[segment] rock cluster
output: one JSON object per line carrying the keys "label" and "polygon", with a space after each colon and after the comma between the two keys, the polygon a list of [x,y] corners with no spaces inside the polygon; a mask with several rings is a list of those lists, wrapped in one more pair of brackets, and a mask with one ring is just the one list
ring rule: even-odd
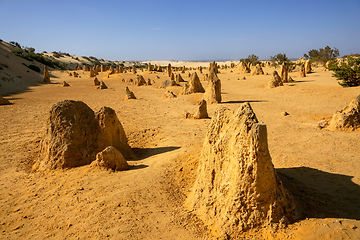
{"label": "rock cluster", "polygon": [[128,144],[124,130],[113,109],[107,107],[103,107],[96,113],[84,103],[80,101],[64,100],[53,105],[50,111],[50,115],[47,121],[47,128],[46,133],[41,141],[39,157],[34,163],[33,170],[49,170],[61,168],[70,168],[90,164],[95,158],[97,153],[103,150],[108,146],[112,146],[121,152],[125,158],[132,158],[133,154],[131,149]]}

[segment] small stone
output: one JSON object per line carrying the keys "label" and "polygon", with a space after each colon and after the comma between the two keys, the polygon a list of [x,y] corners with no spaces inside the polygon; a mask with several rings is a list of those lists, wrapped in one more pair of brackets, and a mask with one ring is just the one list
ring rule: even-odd
{"label": "small stone", "polygon": [[288,116],[290,114],[285,111],[280,114],[283,116]]}

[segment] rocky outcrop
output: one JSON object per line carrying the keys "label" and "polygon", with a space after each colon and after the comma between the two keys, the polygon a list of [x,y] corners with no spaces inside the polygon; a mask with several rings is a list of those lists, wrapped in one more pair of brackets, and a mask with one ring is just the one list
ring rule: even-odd
{"label": "rocky outcrop", "polygon": [[301,64],[300,71],[300,77],[303,77],[301,78],[306,77],[305,67],[304,63],[302,66]]}
{"label": "rocky outcrop", "polygon": [[165,98],[177,98],[177,96],[172,92],[167,90],[163,96]]}
{"label": "rocky outcrop", "polygon": [[233,238],[240,232],[259,227],[270,225],[285,225],[297,218],[294,202],[282,185],[273,166],[268,148],[266,125],[258,121],[249,103],[244,103],[235,113],[227,108],[221,108],[217,110],[208,129],[202,149],[198,170],[198,175],[193,188],[186,201],[186,206],[202,220],[206,225],[211,226],[214,231],[221,234],[229,239]]}
{"label": "rocky outcrop", "polygon": [[114,170],[115,171],[121,171],[130,169],[130,167],[127,162],[125,158],[123,156],[120,151],[119,151],[115,148],[111,146],[108,146],[102,151],[96,154],[96,160],[91,163],[91,167],[97,167]]}
{"label": "rocky outcrop", "polygon": [[185,95],[195,93],[204,93],[205,91],[196,72],[194,72],[191,76],[191,77],[190,81],[185,84],[182,90],[182,93],[180,94]]}
{"label": "rocky outcrop", "polygon": [[71,86],[68,84],[70,83],[68,83],[65,81],[64,80],[62,86],[65,87]]}
{"label": "rocky outcrop", "polygon": [[178,83],[182,82],[185,82],[182,77],[181,74],[176,74],[176,78],[175,79],[176,83],[180,84]]}
{"label": "rocky outcrop", "polygon": [[263,75],[264,73],[262,68],[260,64],[257,64],[257,65],[253,67],[250,74],[251,76],[258,75]]}
{"label": "rocky outcrop", "polygon": [[137,76],[136,80],[134,82],[135,85],[138,86],[147,85],[147,84],[143,76],[142,75],[138,75],[140,76]]}
{"label": "rocky outcrop", "polygon": [[279,75],[278,75],[277,71],[274,71],[272,75],[271,79],[269,83],[269,88],[273,88],[281,86],[283,86],[283,82]]}
{"label": "rocky outcrop", "polygon": [[136,98],[133,92],[131,91],[130,90],[127,86],[125,90],[126,94],[126,99],[136,99]]}
{"label": "rocky outcrop", "polygon": [[284,83],[288,82],[288,77],[289,67],[287,62],[284,62],[281,67],[281,78]]}
{"label": "rocky outcrop", "polygon": [[329,124],[328,128],[331,130],[353,131],[359,128],[360,128],[360,95],[353,100],[345,107],[341,110],[335,113],[332,118]]}
{"label": "rocky outcrop", "polygon": [[113,109],[106,107],[102,108],[96,113],[84,103],[80,101],[64,100],[53,105],[50,111],[50,115],[48,119],[46,133],[41,141],[39,157],[35,161],[33,168],[35,170],[49,170],[61,168],[70,168],[90,164],[95,158],[96,154],[108,146],[112,146],[118,149],[125,158],[131,158],[133,154],[131,149],[128,144],[124,130]]}
{"label": "rocky outcrop", "polygon": [[[167,67],[168,78],[169,76],[170,78],[172,74],[172,70],[170,62]],[[173,79],[172,79],[170,80],[175,80]]]}
{"label": "rocky outcrop", "polygon": [[209,118],[207,110],[207,102],[203,99],[198,103],[199,107],[197,111],[194,115],[194,119],[202,119]]}
{"label": "rocky outcrop", "polygon": [[172,86],[179,86],[179,84],[178,84],[173,80],[166,80],[162,82],[160,86],[160,88],[166,88]]}
{"label": "rocky outcrop", "polygon": [[311,72],[312,71],[310,59],[309,59],[304,62],[305,70],[306,75],[307,74]]}
{"label": "rocky outcrop", "polygon": [[238,66],[238,68],[239,72],[243,74],[246,73],[250,73],[250,69],[248,68],[244,62],[240,62]]}
{"label": "rocky outcrop", "polygon": [[100,86],[100,81],[96,78],[98,77],[95,77],[94,82],[94,86]]}
{"label": "rocky outcrop", "polygon": [[43,82],[50,83],[50,74],[49,76],[48,66],[44,66],[44,69]]}
{"label": "rocky outcrop", "polygon": [[221,82],[217,75],[215,71],[215,69],[211,69],[210,72],[209,77],[209,81],[204,94],[203,99],[209,104],[215,104],[220,103],[222,99],[221,94]]}

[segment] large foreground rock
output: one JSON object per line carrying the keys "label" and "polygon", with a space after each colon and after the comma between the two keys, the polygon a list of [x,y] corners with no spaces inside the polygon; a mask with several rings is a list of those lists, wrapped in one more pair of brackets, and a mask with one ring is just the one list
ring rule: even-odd
{"label": "large foreground rock", "polygon": [[295,206],[292,199],[285,190],[274,169],[268,149],[266,125],[258,121],[249,103],[244,103],[235,113],[225,107],[217,110],[209,127],[203,146],[198,169],[198,175],[193,188],[186,202],[187,206],[207,225],[212,226],[213,230],[230,238],[238,233],[252,228],[270,225],[283,225],[294,220],[296,215]]}
{"label": "large foreground rock", "polygon": [[359,96],[350,102],[350,104],[334,114],[329,124],[328,128],[331,130],[348,130],[353,131],[359,128],[360,128],[360,94]]}
{"label": "large foreground rock", "polygon": [[132,158],[132,151],[127,142],[126,136],[122,126],[118,119],[114,110],[107,107],[102,108],[96,113],[84,103],[80,101],[64,100],[52,106],[48,120],[46,133],[41,142],[41,146],[39,156],[35,161],[33,168],[35,170],[49,170],[61,168],[70,168],[90,164],[95,158],[96,154],[108,146],[113,146],[119,150],[125,158]]}

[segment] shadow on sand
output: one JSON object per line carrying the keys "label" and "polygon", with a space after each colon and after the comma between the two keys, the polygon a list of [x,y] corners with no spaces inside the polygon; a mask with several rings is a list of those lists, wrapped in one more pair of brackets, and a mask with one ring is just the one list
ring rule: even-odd
{"label": "shadow on sand", "polygon": [[180,149],[180,147],[179,147],[169,146],[171,147],[166,147],[148,148],[134,148],[132,149],[136,157],[134,160],[140,160],[156,155]]}
{"label": "shadow on sand", "polygon": [[251,103],[258,102],[269,102],[265,100],[246,100],[248,101],[244,100],[246,101],[233,101],[221,102],[221,104],[241,104],[247,102]]}
{"label": "shadow on sand", "polygon": [[298,167],[296,168],[288,168],[276,169],[284,186],[294,198],[297,204],[301,219],[308,218],[343,218],[360,220],[360,186],[351,181],[352,176],[330,173],[307,167]]}

